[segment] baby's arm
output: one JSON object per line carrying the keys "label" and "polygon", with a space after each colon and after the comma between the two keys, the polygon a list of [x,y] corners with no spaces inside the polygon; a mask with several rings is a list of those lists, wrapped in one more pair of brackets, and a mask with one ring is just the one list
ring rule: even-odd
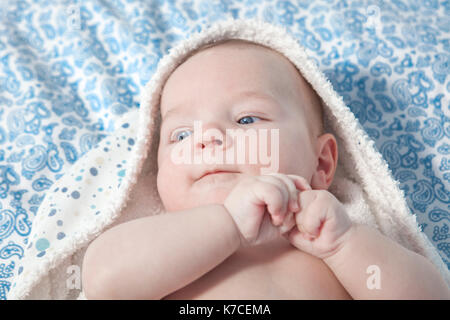
{"label": "baby's arm", "polygon": [[[367,226],[352,224],[343,206],[332,194],[325,190],[311,190],[300,193],[300,205],[303,209],[295,216],[297,227],[288,234],[289,241],[299,249],[322,259],[334,273],[344,287],[354,299],[450,299],[450,293],[445,281],[433,265],[424,257],[405,248],[381,234],[376,230]],[[377,282],[371,283],[369,278],[380,276],[379,280],[380,287],[376,289]],[[374,266],[375,274],[370,268],[367,274],[368,266]]]}
{"label": "baby's arm", "polygon": [[[332,255],[324,260],[345,288],[354,299],[450,299],[450,294],[447,285],[432,263],[420,255],[405,248],[381,234],[376,230],[367,226],[355,225],[344,245]],[[369,277],[379,277],[379,282],[371,283]],[[375,266],[374,271],[367,272],[368,266]]]}
{"label": "baby's arm", "polygon": [[88,299],[160,299],[194,281],[221,263],[241,247],[263,244],[279,237],[280,231],[274,224],[281,225],[288,210],[295,210],[292,206],[296,203],[297,189],[303,190],[307,182],[304,178],[296,176],[281,176],[277,174],[261,176],[244,175],[231,191],[222,205],[217,204],[204,206],[186,210],[138,219],[118,225],[102,234],[90,244],[85,254],[82,271],[82,278],[84,293]]}
{"label": "baby's arm", "polygon": [[209,205],[188,210],[158,215],[134,220],[114,227],[102,234],[89,245],[84,258],[82,272],[83,291],[88,299],[160,299],[192,282],[218,265],[239,248],[240,244],[240,237],[239,232],[232,218],[223,205]]}

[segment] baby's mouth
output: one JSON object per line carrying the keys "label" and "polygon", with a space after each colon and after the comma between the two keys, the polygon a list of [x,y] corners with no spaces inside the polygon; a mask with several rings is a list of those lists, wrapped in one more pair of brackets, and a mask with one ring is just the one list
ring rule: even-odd
{"label": "baby's mouth", "polygon": [[200,180],[206,177],[217,176],[227,176],[231,174],[235,174],[240,172],[234,171],[216,170],[212,170],[214,171],[206,172],[201,176],[197,179]]}

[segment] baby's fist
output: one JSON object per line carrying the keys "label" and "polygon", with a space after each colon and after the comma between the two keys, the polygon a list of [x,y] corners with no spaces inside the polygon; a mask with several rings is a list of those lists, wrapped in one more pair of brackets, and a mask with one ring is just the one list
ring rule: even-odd
{"label": "baby's fist", "polygon": [[310,187],[305,179],[299,176],[273,173],[258,176],[246,175],[231,191],[225,200],[223,205],[228,211],[232,217],[239,231],[242,246],[252,246],[261,244],[272,241],[295,226],[295,222],[292,213],[298,210],[298,192]]}
{"label": "baby's fist", "polygon": [[285,237],[289,239],[290,243],[302,251],[323,259],[330,257],[335,253],[343,246],[350,233],[353,229],[353,225],[343,206],[331,193],[326,190],[308,190],[300,193],[299,197],[301,210],[295,214],[295,219],[297,228],[293,228]]}

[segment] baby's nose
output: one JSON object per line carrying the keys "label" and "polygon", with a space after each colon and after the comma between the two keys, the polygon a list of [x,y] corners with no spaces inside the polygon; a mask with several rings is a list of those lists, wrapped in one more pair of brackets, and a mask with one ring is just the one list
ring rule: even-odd
{"label": "baby's nose", "polygon": [[218,130],[214,132],[206,132],[203,136],[199,137],[201,139],[195,141],[195,145],[197,149],[204,149],[208,146],[212,148],[216,148],[218,147],[223,150],[230,149],[233,144],[233,138],[228,133],[221,130]]}
{"label": "baby's nose", "polygon": [[230,149],[233,144],[233,139],[229,135],[226,128],[221,126],[210,123],[208,123],[197,129],[194,133],[194,148],[198,150],[204,150],[207,146],[213,149],[218,148],[222,150]]}
{"label": "baby's nose", "polygon": [[203,141],[198,144],[198,148],[199,147],[203,149],[207,146],[206,145],[210,144],[214,146],[215,145],[221,146],[223,144],[222,140],[214,137],[208,141]]}

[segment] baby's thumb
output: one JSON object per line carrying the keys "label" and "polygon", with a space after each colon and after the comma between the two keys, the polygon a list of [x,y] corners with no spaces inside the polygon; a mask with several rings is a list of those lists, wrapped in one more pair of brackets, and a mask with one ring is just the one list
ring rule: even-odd
{"label": "baby's thumb", "polygon": [[288,230],[289,232],[292,228],[296,226],[296,222],[295,220],[294,213],[293,212],[289,212],[286,216],[282,224],[279,228],[280,234],[284,236],[288,234]]}

